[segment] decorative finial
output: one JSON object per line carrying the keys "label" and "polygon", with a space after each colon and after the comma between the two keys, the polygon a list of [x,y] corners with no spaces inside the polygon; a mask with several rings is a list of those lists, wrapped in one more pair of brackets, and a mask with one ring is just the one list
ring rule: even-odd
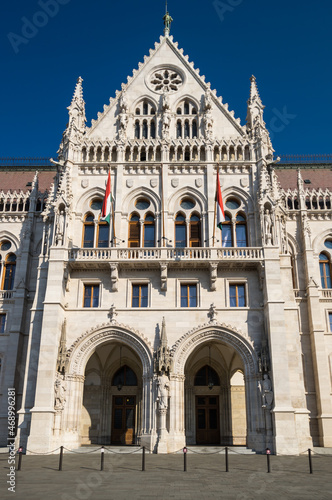
{"label": "decorative finial", "polygon": [[163,18],[164,24],[165,26],[164,31],[164,35],[167,36],[169,35],[170,31],[170,27],[171,23],[173,20],[169,13],[167,9],[167,0],[166,0],[166,4],[165,9],[166,12],[164,17]]}

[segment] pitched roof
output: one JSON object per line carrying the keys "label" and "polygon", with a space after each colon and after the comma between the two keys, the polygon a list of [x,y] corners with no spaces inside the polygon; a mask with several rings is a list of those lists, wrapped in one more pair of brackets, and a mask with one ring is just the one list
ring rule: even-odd
{"label": "pitched roof", "polygon": [[285,168],[281,169],[275,168],[274,170],[276,173],[281,186],[284,190],[291,189],[297,189],[297,171],[299,166],[300,168],[302,177],[304,181],[310,180],[310,183],[305,183],[305,188],[318,190],[319,189],[325,190],[326,188],[332,191],[332,169],[330,166],[326,168],[308,167],[302,169],[299,165],[295,165],[291,168]]}
{"label": "pitched roof", "polygon": [[[0,169],[0,191],[6,192],[11,191],[21,191],[26,192],[31,190],[31,184],[27,185],[28,183],[32,183],[37,169],[35,170],[22,170],[18,168],[16,169],[11,168],[4,170]],[[49,189],[51,185],[56,174],[56,169],[52,170],[40,171],[38,168],[38,183],[39,191],[43,193],[44,192]]]}

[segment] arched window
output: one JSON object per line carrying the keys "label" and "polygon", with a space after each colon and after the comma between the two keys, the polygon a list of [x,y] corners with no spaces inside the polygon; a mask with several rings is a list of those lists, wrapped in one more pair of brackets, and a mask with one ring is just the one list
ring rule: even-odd
{"label": "arched window", "polygon": [[135,124],[135,137],[136,139],[140,139],[140,125],[138,121],[136,121]]}
{"label": "arched window", "polygon": [[128,246],[131,247],[140,247],[140,227],[139,216],[136,214],[132,214],[130,218],[129,227],[129,231]]}
{"label": "arched window", "polygon": [[126,365],[124,365],[116,372],[113,378],[112,382],[112,386],[137,386],[137,377],[135,373],[131,368]]}
{"label": "arched window", "polygon": [[190,150],[189,146],[186,146],[185,151],[185,155],[184,160],[186,161],[190,161]]}
{"label": "arched window", "polygon": [[208,365],[206,365],[203,367],[196,373],[194,381],[194,385],[197,386],[208,386],[212,383],[213,386],[220,386],[220,380],[218,375],[214,369]]}
{"label": "arched window", "polygon": [[100,248],[107,248],[109,245],[109,224],[105,221],[103,221],[99,219],[98,226],[97,247]]}
{"label": "arched window", "polygon": [[195,119],[192,123],[192,136],[193,138],[197,137],[197,123]]}
{"label": "arched window", "polygon": [[200,219],[198,215],[195,214],[191,216],[190,220],[189,241],[189,246],[192,247],[200,247],[201,245],[201,226]]}
{"label": "arched window", "polygon": [[222,246],[225,247],[231,247],[233,246],[232,227],[231,220],[229,216],[225,214],[225,220],[222,224]]}
{"label": "arched window", "polygon": [[147,122],[145,119],[143,123],[142,136],[143,138],[147,139],[148,135],[148,127]]}
{"label": "arched window", "polygon": [[182,125],[180,121],[178,121],[177,124],[177,138],[181,138],[182,136]]}
{"label": "arched window", "polygon": [[155,121],[153,120],[151,121],[150,132],[150,136],[153,140],[156,136],[156,130]]}
{"label": "arched window", "polygon": [[332,288],[331,275],[331,267],[329,259],[324,253],[321,253],[319,257],[320,272],[321,278],[321,285],[323,289],[330,288]]}
{"label": "arched window", "polygon": [[155,245],[155,220],[152,214],[147,214],[144,221],[144,247],[154,247]]}
{"label": "arched window", "polygon": [[189,121],[186,120],[185,122],[184,131],[184,138],[189,138],[190,136],[190,132]]}
{"label": "arched window", "polygon": [[176,217],[175,224],[175,247],[178,248],[182,248],[186,247],[186,223],[184,215],[180,214],[179,213]]}
{"label": "arched window", "polygon": [[143,115],[147,115],[148,113],[148,104],[149,103],[145,102],[143,104]]}
{"label": "arched window", "polygon": [[184,104],[184,114],[189,114],[189,104],[190,103],[186,102]]}
{"label": "arched window", "polygon": [[6,258],[4,265],[3,282],[2,290],[12,290],[14,286],[14,282],[16,265],[16,256],[13,254],[9,254]]}
{"label": "arched window", "polygon": [[94,244],[94,232],[95,228],[94,223],[94,216],[91,214],[87,214],[85,217],[84,221],[83,232],[83,248],[93,248]]}
{"label": "arched window", "polygon": [[246,247],[247,245],[247,239],[246,224],[246,220],[244,216],[239,214],[236,218],[236,241],[237,247]]}

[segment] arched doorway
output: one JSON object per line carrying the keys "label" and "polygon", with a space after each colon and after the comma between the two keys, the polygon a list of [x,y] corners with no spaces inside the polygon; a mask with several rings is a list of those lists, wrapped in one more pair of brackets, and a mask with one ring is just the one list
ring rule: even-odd
{"label": "arched doorway", "polygon": [[246,405],[243,362],[240,356],[232,346],[219,341],[210,341],[199,344],[188,358],[185,365],[185,414],[186,442],[190,445],[246,445],[247,426],[246,417]]}
{"label": "arched doorway", "polygon": [[83,401],[80,426],[81,444],[108,444],[129,445],[136,444],[141,422],[142,376],[142,364],[137,354],[128,346],[119,342],[111,342],[98,347],[93,353],[86,364],[83,395]]}

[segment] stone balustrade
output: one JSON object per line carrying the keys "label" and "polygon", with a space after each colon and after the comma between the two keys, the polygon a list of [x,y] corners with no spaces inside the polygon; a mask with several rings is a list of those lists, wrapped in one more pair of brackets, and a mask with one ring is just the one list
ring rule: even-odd
{"label": "stone balustrade", "polygon": [[0,291],[0,300],[3,300],[12,299],[13,295],[13,291]]}

